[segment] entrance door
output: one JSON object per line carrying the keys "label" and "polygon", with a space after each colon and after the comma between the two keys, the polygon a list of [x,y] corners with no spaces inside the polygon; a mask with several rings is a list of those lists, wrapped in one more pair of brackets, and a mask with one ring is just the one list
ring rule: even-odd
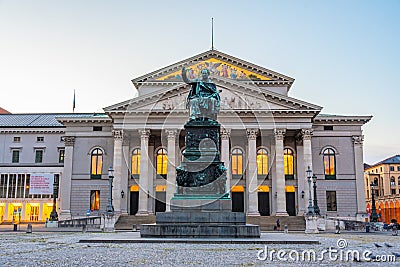
{"label": "entrance door", "polygon": [[2,223],[4,219],[4,206],[0,206],[0,223]]}
{"label": "entrance door", "polygon": [[165,212],[166,210],[166,193],[164,192],[156,192],[155,208],[155,212]]}
{"label": "entrance door", "polygon": [[244,212],[244,192],[232,192],[232,212]]}
{"label": "entrance door", "polygon": [[261,216],[270,216],[269,199],[269,193],[267,192],[258,192],[258,209]]}
{"label": "entrance door", "polygon": [[31,206],[30,209],[30,220],[31,222],[35,222],[38,221],[39,217],[39,206]]}
{"label": "entrance door", "polygon": [[135,215],[137,213],[138,209],[139,193],[140,192],[130,192],[130,215]]}
{"label": "entrance door", "polygon": [[295,198],[295,192],[286,192],[286,211],[288,212],[289,216],[296,216]]}

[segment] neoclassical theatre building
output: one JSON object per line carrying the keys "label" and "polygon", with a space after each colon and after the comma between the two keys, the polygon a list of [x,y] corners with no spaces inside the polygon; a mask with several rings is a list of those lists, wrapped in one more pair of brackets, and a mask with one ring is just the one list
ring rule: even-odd
{"label": "neoclassical theatre building", "polygon": [[[5,217],[12,213],[10,205],[16,201],[28,206],[33,200],[28,193],[21,198],[10,198],[7,190],[13,190],[8,181],[20,171],[26,175],[31,172],[56,173],[59,177],[58,211],[62,219],[104,212],[109,194],[108,170],[111,165],[114,171],[113,188],[113,206],[117,214],[147,215],[170,210],[170,201],[176,190],[176,168],[182,160],[182,153],[185,149],[185,134],[184,125],[189,115],[185,100],[191,86],[182,81],[181,73],[182,67],[186,67],[188,79],[196,79],[203,68],[210,70],[210,77],[220,91],[221,104],[218,120],[221,125],[221,158],[227,169],[227,189],[232,199],[232,211],[245,211],[250,216],[290,216],[303,215],[307,209],[309,192],[306,170],[309,166],[317,178],[317,191],[318,203],[322,214],[331,217],[357,218],[364,221],[366,210],[364,183],[362,126],[370,120],[372,116],[346,116],[322,114],[320,106],[290,97],[289,92],[294,79],[215,50],[210,50],[132,80],[133,84],[138,91],[138,97],[106,107],[103,114],[53,114],[55,123],[44,127],[53,128],[45,134],[56,134],[52,144],[44,144],[44,154],[63,151],[63,162],[38,166],[46,169],[38,171],[34,162],[18,167],[18,163],[12,163],[12,150],[22,149],[22,154],[33,153],[34,149],[15,146],[12,139],[24,133],[13,130],[18,127],[9,122],[7,130],[0,124],[0,133],[5,141],[0,145],[4,154],[0,159],[1,185],[7,191],[0,198],[0,207]],[[38,135],[27,124],[24,135]],[[41,200],[39,207],[45,207],[50,200]],[[9,114],[0,116],[19,116]]]}

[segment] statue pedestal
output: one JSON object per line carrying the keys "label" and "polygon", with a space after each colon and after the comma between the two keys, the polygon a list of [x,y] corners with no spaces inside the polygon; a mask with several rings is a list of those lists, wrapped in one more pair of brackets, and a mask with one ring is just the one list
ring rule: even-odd
{"label": "statue pedestal", "polygon": [[315,234],[319,233],[318,226],[318,222],[319,216],[315,215],[305,215],[306,223],[306,228],[305,233],[308,234]]}
{"label": "statue pedestal", "polygon": [[116,219],[114,215],[115,214],[104,214],[103,217],[103,232],[114,232],[115,230],[115,225]]}

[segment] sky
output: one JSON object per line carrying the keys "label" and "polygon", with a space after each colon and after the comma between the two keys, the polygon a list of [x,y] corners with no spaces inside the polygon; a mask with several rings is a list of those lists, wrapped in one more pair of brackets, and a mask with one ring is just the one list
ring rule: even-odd
{"label": "sky", "polygon": [[0,107],[14,113],[57,113],[72,112],[73,95],[76,90],[76,112],[102,112],[103,108],[135,97],[137,93],[131,82],[132,79],[211,49],[211,18],[214,18],[214,49],[297,79],[290,90],[289,96],[322,106],[322,113],[345,115],[372,115],[373,119],[364,126],[364,161],[370,164],[400,153],[399,86],[397,80],[400,76],[400,0],[373,1],[361,0],[343,1],[339,0],[331,1],[233,1],[103,1],[99,0],[83,1],[0,0]]}

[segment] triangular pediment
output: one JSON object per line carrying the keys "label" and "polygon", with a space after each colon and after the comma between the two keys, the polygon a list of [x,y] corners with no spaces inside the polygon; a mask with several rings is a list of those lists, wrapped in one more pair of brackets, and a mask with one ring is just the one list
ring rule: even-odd
{"label": "triangular pediment", "polygon": [[195,56],[142,76],[132,80],[136,87],[144,82],[181,82],[182,80],[181,73],[182,67],[187,67],[189,78],[194,79],[198,77],[201,69],[206,68],[210,70],[212,77],[221,77],[241,81],[253,81],[260,82],[279,81],[287,83],[290,87],[294,80],[294,79],[284,75],[256,65],[221,52],[216,50],[210,50]]}
{"label": "triangular pediment", "polygon": [[[272,92],[253,85],[245,84],[233,80],[219,77],[213,80],[217,86],[217,89],[221,90],[220,94],[221,102],[221,111],[226,110],[237,111],[241,110],[274,111],[320,111],[322,107],[293,98]],[[181,82],[180,84],[148,94],[104,108],[106,113],[119,112],[152,112],[157,111],[182,110],[186,109],[185,103],[187,95],[191,86]]]}

